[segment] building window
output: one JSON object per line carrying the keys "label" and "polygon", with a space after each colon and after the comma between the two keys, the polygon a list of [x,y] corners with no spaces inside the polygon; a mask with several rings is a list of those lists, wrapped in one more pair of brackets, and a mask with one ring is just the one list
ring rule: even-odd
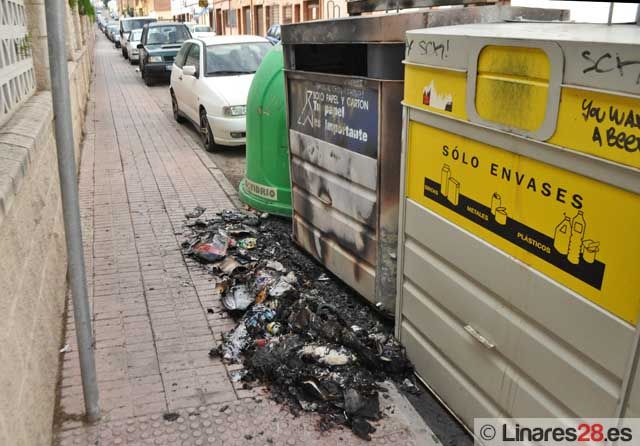
{"label": "building window", "polygon": [[228,10],[228,26],[232,28],[236,27],[236,10],[234,9],[230,9],[232,10]]}
{"label": "building window", "polygon": [[303,3],[305,10],[305,20],[315,20],[320,19],[320,11],[319,4],[318,0],[310,0],[312,1],[307,1]]}
{"label": "building window", "polygon": [[251,11],[250,7],[247,6],[242,8],[243,20],[243,34],[252,34],[252,28]]}
{"label": "building window", "polygon": [[282,23],[284,24],[288,24],[292,23],[292,15],[293,17],[292,9],[292,5],[288,5],[283,7],[283,18]]}
{"label": "building window", "polygon": [[254,19],[255,33],[261,36],[265,34],[263,10],[263,5],[258,5],[254,7]]}
{"label": "building window", "polygon": [[277,5],[270,6],[269,8],[270,24],[280,24],[280,6],[276,4]]}

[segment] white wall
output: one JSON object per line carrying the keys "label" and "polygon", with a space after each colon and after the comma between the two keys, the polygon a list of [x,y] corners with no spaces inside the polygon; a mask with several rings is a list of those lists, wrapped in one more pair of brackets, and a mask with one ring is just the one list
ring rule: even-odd
{"label": "white wall", "polygon": [[[607,23],[609,7],[610,3],[604,2],[570,1],[530,0],[512,0],[511,3],[514,6],[538,7],[560,9],[569,9],[571,20],[578,22]],[[636,16],[637,4],[620,3],[615,3],[613,18],[613,23],[628,22],[635,22]]]}

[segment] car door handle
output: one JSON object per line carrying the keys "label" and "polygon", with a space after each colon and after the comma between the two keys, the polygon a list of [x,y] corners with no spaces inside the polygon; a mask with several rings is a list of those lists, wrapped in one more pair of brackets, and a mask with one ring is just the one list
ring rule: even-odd
{"label": "car door handle", "polygon": [[181,74],[178,78],[180,80],[184,79],[183,78]]}

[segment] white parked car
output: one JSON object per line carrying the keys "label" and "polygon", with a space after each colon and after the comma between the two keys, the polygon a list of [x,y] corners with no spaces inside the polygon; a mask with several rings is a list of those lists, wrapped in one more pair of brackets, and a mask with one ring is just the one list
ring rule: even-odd
{"label": "white parked car", "polygon": [[272,47],[268,40],[259,36],[237,35],[233,36],[219,36],[200,39],[191,39],[184,42],[174,61],[171,74],[170,89],[174,118],[179,122],[183,122],[186,117],[198,127],[206,150],[213,151],[219,146],[235,146],[244,145],[246,140],[246,103],[249,89],[255,73],[264,56]]}
{"label": "white parked car", "polygon": [[137,47],[140,42],[142,33],[142,29],[133,29],[129,34],[125,46],[126,50],[129,60],[132,65],[138,63],[139,59],[139,50]]}
{"label": "white parked car", "polygon": [[190,31],[193,38],[204,38],[208,37],[217,36],[210,26],[190,23],[186,24]]}

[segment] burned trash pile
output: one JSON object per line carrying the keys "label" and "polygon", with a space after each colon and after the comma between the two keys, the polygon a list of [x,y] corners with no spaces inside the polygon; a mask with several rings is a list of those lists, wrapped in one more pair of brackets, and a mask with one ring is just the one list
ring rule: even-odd
{"label": "burned trash pile", "polygon": [[245,368],[241,379],[247,382],[257,381],[268,384],[275,400],[287,405],[294,414],[303,411],[320,413],[320,428],[328,429],[336,425],[348,426],[361,438],[368,439],[375,429],[370,422],[381,418],[380,382],[391,379],[399,383],[413,381],[413,369],[403,349],[394,337],[391,323],[342,284],[325,273],[324,268],[294,246],[290,236],[290,222],[264,214],[257,215],[247,211],[226,210],[208,219],[199,218],[204,214],[197,209],[187,215],[184,234],[189,238],[183,242],[184,253],[197,260],[214,276],[223,306],[237,322],[236,327],[223,335],[223,343],[209,353],[231,363],[242,362]]}

